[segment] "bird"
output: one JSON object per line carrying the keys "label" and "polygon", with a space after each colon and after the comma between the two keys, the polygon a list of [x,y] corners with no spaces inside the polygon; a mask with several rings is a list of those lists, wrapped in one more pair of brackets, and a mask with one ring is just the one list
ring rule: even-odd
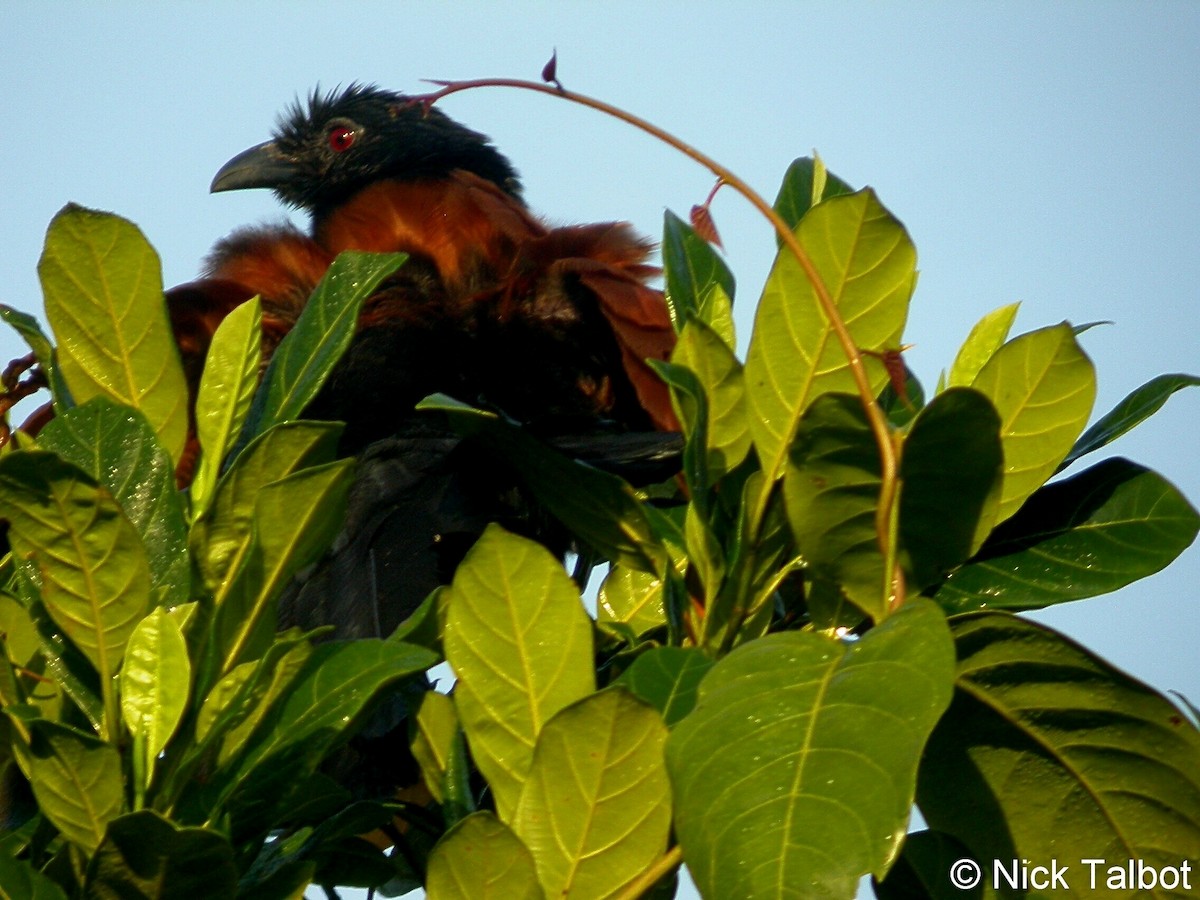
{"label": "bird", "polygon": [[241,227],[215,244],[197,280],[167,291],[167,306],[193,393],[213,331],[230,310],[254,295],[261,297],[266,357],[295,323],[313,289],[338,254],[347,250],[406,253],[408,261],[364,302],[355,338],[304,416],[346,422],[341,450],[360,459],[345,526],[326,562],[287,590],[280,602],[280,624],[335,625],[336,637],[386,636],[434,589],[448,581],[459,560],[489,522],[499,522],[562,553],[570,546],[570,534],[538,509],[514,472],[479,442],[467,440],[413,410],[419,401],[436,392],[499,413],[578,459],[643,482],[668,478],[678,469],[678,425],[667,388],[648,361],[669,359],[676,335],[663,294],[648,283],[659,273],[648,261],[653,246],[624,222],[551,226],[528,210],[515,166],[486,138],[415,97],[357,83],[294,102],[279,119],[271,139],[235,155],[214,175],[211,192],[269,188],[284,205],[308,215],[307,230],[290,223]]}

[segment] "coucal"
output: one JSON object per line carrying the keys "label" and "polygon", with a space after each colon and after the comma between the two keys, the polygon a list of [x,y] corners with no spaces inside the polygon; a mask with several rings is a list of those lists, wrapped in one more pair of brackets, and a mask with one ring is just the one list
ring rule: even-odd
{"label": "coucal", "polygon": [[485,448],[446,432],[412,410],[420,399],[437,392],[501,412],[583,460],[649,481],[668,477],[676,466],[677,440],[658,434],[677,428],[666,387],[645,360],[668,358],[676,338],[662,293],[646,284],[658,271],[646,262],[652,246],[622,222],[551,228],[528,211],[514,167],[487,139],[413,97],[354,84],[333,94],[316,92],[281,118],[273,138],[234,157],[214,176],[213,192],[268,187],[286,204],[310,214],[307,232],[290,225],[242,228],[216,245],[199,280],[168,292],[169,308],[192,388],[197,384],[211,334],[228,311],[255,294],[262,298],[265,346],[269,351],[290,328],[330,263],[343,250],[406,252],[410,259],[365,302],[354,342],[305,416],[346,421],[343,449],[360,455],[361,465],[345,528],[329,560],[306,583],[294,585],[281,603],[281,619],[303,625],[336,624],[342,637],[388,634],[438,584],[446,582],[463,553],[488,521],[498,520],[559,550],[566,546],[563,530],[547,524],[512,473]]}

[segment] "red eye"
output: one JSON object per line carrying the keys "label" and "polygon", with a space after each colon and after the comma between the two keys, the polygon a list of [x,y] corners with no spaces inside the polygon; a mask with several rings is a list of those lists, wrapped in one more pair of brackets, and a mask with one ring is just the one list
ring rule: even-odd
{"label": "red eye", "polygon": [[330,148],[337,153],[342,153],[349,149],[354,143],[356,139],[356,135],[355,131],[345,126],[336,126],[330,130],[327,137]]}

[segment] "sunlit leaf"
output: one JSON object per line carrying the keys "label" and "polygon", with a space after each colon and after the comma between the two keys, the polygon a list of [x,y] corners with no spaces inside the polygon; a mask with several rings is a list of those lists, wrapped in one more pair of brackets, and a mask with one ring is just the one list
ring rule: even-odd
{"label": "sunlit leaf", "polygon": [[948,375],[947,386],[970,386],[984,366],[1006,341],[1020,306],[1019,302],[1003,306],[985,315],[975,324],[958,353]]}
{"label": "sunlit leaf", "polygon": [[594,694],[566,708],[552,718],[539,735],[527,781],[522,791],[513,829],[532,853],[546,896],[610,897],[631,881],[666,851],[671,815],[670,789],[662,753],[667,730],[656,710],[619,687]]}
{"label": "sunlit leaf", "polygon": [[1174,486],[1152,471],[1118,457],[1104,461],[1072,477],[1050,484],[1035,493],[1016,515],[996,529],[974,559],[957,572],[937,591],[936,600],[949,611],[961,612],[985,607],[1012,610],[1032,609],[1114,591],[1164,568],[1192,543],[1200,526],[1200,515]]}
{"label": "sunlit leaf", "polygon": [[597,615],[599,623],[616,622],[628,624],[635,634],[641,634],[666,622],[663,604],[663,582],[659,577],[620,565],[611,567],[600,587],[597,599]]}
{"label": "sunlit leaf", "polygon": [[[959,658],[955,700],[933,734],[921,767],[918,800],[929,826],[961,839],[977,861],[1027,859],[1030,865],[1047,865],[1050,861],[1104,858],[1120,864],[1132,859],[1157,868],[1200,857],[1200,734],[1166,699],[1050,629],[1021,618],[996,612],[961,616],[951,621]],[[1080,867],[1073,896],[1098,896],[1087,888],[1086,873]]]}
{"label": "sunlit leaf", "polygon": [[1000,413],[1005,472],[997,520],[1004,521],[1055,471],[1086,424],[1095,399],[1096,383],[1092,363],[1078,346],[1069,325],[1063,324],[1021,335],[1005,344],[982,368],[971,386],[985,395]]}
{"label": "sunlit leaf", "polygon": [[38,720],[33,723],[33,739],[29,747],[28,766],[31,786],[40,810],[62,833],[65,838],[89,853],[99,845],[108,823],[120,813],[123,801],[123,782],[120,756],[115,748],[80,732],[52,722]]}
{"label": "sunlit leaf", "polygon": [[411,746],[412,752],[421,769],[424,782],[434,799],[441,805],[444,800],[444,783],[454,744],[459,728],[454,702],[449,696],[435,691],[427,691],[423,695],[411,726],[412,733]]}
{"label": "sunlit leaf", "polygon": [[[146,762],[150,764],[164,748],[185,714],[190,690],[190,667],[186,642],[178,625],[163,607],[157,607],[138,624],[130,638],[120,674],[121,713],[126,726],[139,742]],[[153,770],[147,765],[147,773]]]}
{"label": "sunlit leaf", "polygon": [[430,900],[544,900],[545,895],[540,885],[532,855],[511,829],[489,812],[481,812],[465,818],[443,836],[430,855],[426,889]]}
{"label": "sunlit leaf", "polygon": [[120,217],[70,204],[58,213],[50,225],[38,269],[45,297],[46,315],[57,341],[58,364],[76,402],[81,403],[97,395],[140,409],[173,461],[180,457],[187,428],[187,389],[163,298],[161,268],[158,256],[137,227]]}
{"label": "sunlit leaf", "polygon": [[919,758],[929,733],[950,700],[953,675],[953,647],[942,615],[929,601],[915,601],[852,644],[810,633],[784,632],[747,643],[716,664],[702,682],[696,710],[676,725],[667,742],[667,759],[676,803],[675,828],[689,869],[703,897],[711,898],[852,896],[862,874],[884,874],[899,850],[907,827]]}
{"label": "sunlit leaf", "polygon": [[543,547],[491,524],[457,569],[446,599],[445,654],[457,677],[454,700],[475,761],[494,792],[500,818],[510,821],[531,763],[538,734],[556,711],[594,691],[591,623],[584,610],[575,586],[558,561]]}

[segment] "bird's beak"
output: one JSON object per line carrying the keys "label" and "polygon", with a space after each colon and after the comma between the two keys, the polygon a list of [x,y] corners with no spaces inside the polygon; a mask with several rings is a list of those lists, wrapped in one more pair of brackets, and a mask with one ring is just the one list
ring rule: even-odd
{"label": "bird's beak", "polygon": [[217,192],[256,188],[275,188],[287,183],[296,177],[297,169],[295,162],[284,155],[273,141],[268,141],[244,151],[231,159],[217,172],[210,186],[210,192]]}

